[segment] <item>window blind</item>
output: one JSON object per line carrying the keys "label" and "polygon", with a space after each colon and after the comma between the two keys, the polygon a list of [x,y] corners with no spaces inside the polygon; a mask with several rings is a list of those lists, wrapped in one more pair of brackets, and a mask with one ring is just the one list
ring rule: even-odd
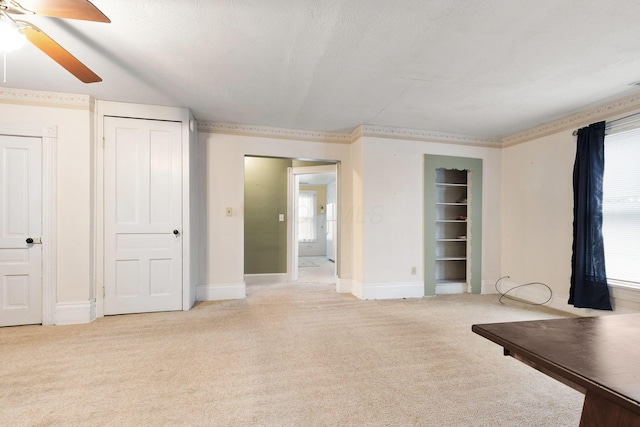
{"label": "window blind", "polygon": [[640,127],[638,122],[635,129],[629,130],[629,122],[618,122],[609,128],[605,140],[605,168],[603,186],[603,234],[605,249],[606,267],[608,279],[630,282],[634,282],[640,288]]}

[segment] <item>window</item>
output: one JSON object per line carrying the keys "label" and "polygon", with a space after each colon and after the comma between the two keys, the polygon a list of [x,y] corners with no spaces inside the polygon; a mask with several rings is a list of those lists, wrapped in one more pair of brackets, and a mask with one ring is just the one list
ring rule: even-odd
{"label": "window", "polygon": [[298,223],[298,242],[316,242],[317,237],[316,232],[317,221],[316,220],[316,191],[311,191],[305,190],[299,192],[298,203],[298,213],[297,217]]}
{"label": "window", "polygon": [[608,126],[605,142],[605,166],[603,186],[603,232],[607,277],[609,282],[640,288],[640,128],[635,117],[636,123],[635,128],[629,129],[629,125],[621,127],[616,121],[612,126]]}

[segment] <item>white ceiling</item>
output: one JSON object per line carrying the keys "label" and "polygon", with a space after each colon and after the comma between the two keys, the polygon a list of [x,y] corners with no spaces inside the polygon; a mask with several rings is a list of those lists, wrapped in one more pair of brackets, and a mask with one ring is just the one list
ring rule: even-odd
{"label": "white ceiling", "polygon": [[93,95],[96,99],[190,107],[199,121],[235,123],[330,132],[348,132],[360,125],[386,126],[490,137],[507,136],[606,102],[637,94],[640,88],[629,84],[640,79],[640,1],[623,0],[607,3],[600,0],[492,0],[470,1],[446,0],[196,0],[92,0],[113,22],[109,24],[35,17],[29,19],[102,77],[104,82],[84,85],[31,45],[7,55],[7,81],[4,87]]}
{"label": "white ceiling", "polygon": [[336,181],[336,172],[328,172],[326,173],[317,173],[298,175],[300,179],[300,185],[326,185],[335,181]]}

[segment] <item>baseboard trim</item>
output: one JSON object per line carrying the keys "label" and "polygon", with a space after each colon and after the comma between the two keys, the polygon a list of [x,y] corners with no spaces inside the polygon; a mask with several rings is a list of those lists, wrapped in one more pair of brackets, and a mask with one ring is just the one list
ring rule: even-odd
{"label": "baseboard trim", "polygon": [[363,284],[360,282],[356,280],[352,279],[349,280],[349,285],[351,288],[351,293],[355,296],[360,299],[363,299],[364,293]]}
{"label": "baseboard trim", "polygon": [[198,285],[196,291],[196,301],[213,301],[218,300],[241,299],[246,298],[246,284],[244,283],[228,284],[218,284]]}
{"label": "baseboard trim", "polygon": [[421,282],[415,282],[411,283],[392,283],[364,284],[358,291],[359,295],[353,294],[364,300],[383,299],[419,298],[424,297],[424,284]]}
{"label": "baseboard trim", "polygon": [[248,285],[264,284],[283,283],[288,281],[288,275],[285,273],[275,273],[271,274],[244,274],[245,283]]}
{"label": "baseboard trim", "polygon": [[436,292],[435,290],[436,295],[443,295],[460,294],[468,292],[468,285],[465,283],[447,283],[445,284],[437,284],[436,287]]}
{"label": "baseboard trim", "polygon": [[88,302],[73,302],[57,303],[55,311],[55,325],[65,325],[89,323],[96,318],[92,316],[92,309],[95,313],[95,303]]}
{"label": "baseboard trim", "polygon": [[498,293],[495,287],[495,285],[496,281],[486,280],[482,280],[481,287],[481,294],[496,294]]}
{"label": "baseboard trim", "polygon": [[353,283],[354,281],[351,279],[342,279],[338,277],[336,280],[336,292],[341,293],[352,293],[354,288]]}

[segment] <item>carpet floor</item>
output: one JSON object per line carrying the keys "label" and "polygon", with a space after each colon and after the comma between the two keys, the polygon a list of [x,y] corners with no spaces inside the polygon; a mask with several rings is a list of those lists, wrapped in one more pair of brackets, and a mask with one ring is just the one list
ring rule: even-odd
{"label": "carpet floor", "polygon": [[560,312],[514,302],[498,303],[496,295],[445,295],[432,298],[362,301],[350,295],[337,294],[330,284],[293,283],[248,286],[247,299],[199,303],[188,312],[149,313],[101,318],[89,324],[51,327],[33,326],[0,328],[0,425],[66,425],[326,426],[578,426],[583,395],[511,358],[502,356],[502,348],[471,332],[473,323],[540,319],[566,316]]}

